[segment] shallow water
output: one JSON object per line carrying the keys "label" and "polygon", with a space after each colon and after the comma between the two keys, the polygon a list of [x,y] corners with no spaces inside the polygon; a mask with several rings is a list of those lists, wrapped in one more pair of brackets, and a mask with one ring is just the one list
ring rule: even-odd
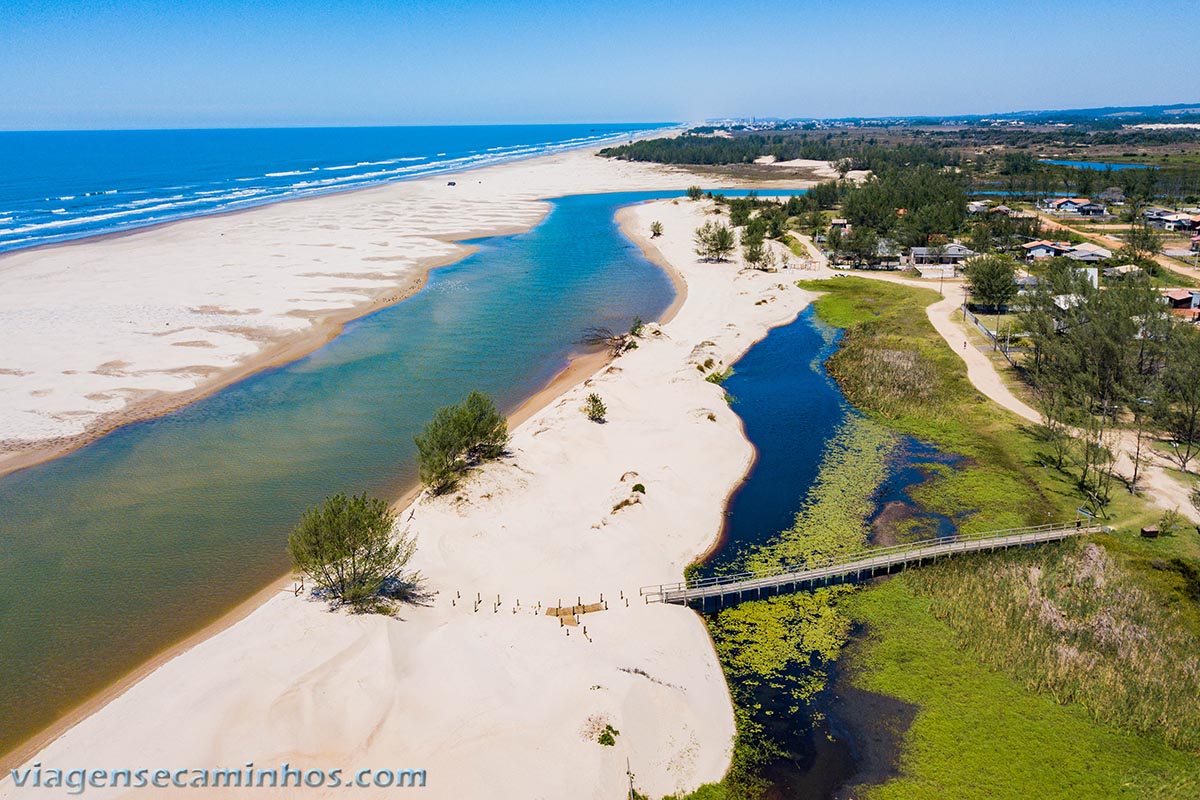
{"label": "shallow water", "polygon": [[433,271],[425,289],[407,301],[351,323],[342,336],[300,361],[260,373],[167,416],[125,427],[69,455],[0,479],[0,751],[5,751],[165,647],[191,633],[284,572],[286,533],[302,510],[338,490],[396,496],[414,480],[412,437],[440,405],[458,401],[473,388],[491,393],[503,409],[512,409],[564,367],[585,328],[599,324],[625,330],[635,316],[655,320],[675,296],[670,280],[620,233],[612,217],[619,206],[672,193],[627,193],[563,198],[539,226],[526,234],[478,240],[479,251],[464,261]]}

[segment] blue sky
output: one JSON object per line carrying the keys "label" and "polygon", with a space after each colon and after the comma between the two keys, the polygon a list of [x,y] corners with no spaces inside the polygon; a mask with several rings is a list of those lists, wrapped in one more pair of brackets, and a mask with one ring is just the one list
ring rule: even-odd
{"label": "blue sky", "polygon": [[0,0],[0,129],[645,121],[748,115],[801,116],[942,114],[1196,101],[1197,26],[1163,7],[1116,0],[952,2],[789,0],[770,3],[697,0],[558,0],[551,2],[232,0],[94,0],[83,2]]}

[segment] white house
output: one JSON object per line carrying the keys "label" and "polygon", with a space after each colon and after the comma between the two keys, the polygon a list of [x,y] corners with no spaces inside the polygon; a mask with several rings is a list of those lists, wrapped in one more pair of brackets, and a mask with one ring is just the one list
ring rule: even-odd
{"label": "white house", "polygon": [[1031,261],[1066,255],[1072,250],[1072,245],[1068,242],[1053,242],[1045,240],[1036,240],[1022,245],[1025,261]]}
{"label": "white house", "polygon": [[941,248],[919,247],[913,247],[910,251],[910,261],[913,266],[936,265],[959,265],[965,260],[977,253],[958,243],[950,243]]}
{"label": "white house", "polygon": [[1111,258],[1113,254],[1110,250],[1091,243],[1085,243],[1074,247],[1065,255],[1073,260],[1088,263],[1093,263]]}
{"label": "white house", "polygon": [[1086,198],[1056,198],[1046,202],[1044,207],[1055,213],[1085,216],[1100,216],[1106,214],[1106,208],[1101,204],[1093,202]]}

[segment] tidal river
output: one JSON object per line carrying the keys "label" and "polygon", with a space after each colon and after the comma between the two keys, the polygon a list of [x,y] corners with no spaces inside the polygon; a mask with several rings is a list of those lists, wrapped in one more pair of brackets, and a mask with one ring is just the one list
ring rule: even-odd
{"label": "tidal river", "polygon": [[334,341],[299,362],[265,371],[165,417],[128,426],[62,458],[0,479],[0,753],[4,753],[157,652],[195,631],[287,571],[285,535],[300,513],[330,493],[368,491],[384,497],[397,497],[415,480],[413,437],[439,406],[458,401],[473,388],[491,393],[503,409],[512,409],[562,370],[586,328],[599,325],[626,330],[633,318],[656,319],[675,296],[670,280],[621,235],[613,219],[618,206],[675,193],[626,193],[556,199],[546,220],[526,234],[480,240],[475,255],[433,272],[426,287],[411,299],[354,322]]}

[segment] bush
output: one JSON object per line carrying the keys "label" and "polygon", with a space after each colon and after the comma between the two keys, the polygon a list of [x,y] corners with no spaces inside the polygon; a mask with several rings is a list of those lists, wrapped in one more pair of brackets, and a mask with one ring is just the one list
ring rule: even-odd
{"label": "bush", "polygon": [[694,201],[701,199],[703,192],[701,187],[692,185],[687,190],[687,198]]}
{"label": "bush", "polygon": [[415,582],[415,577],[405,580],[401,572],[415,550],[415,540],[403,536],[393,537],[394,515],[385,501],[362,494],[352,497],[340,493],[326,499],[321,505],[305,513],[289,536],[288,545],[294,568],[311,579],[320,591],[336,601],[367,610],[386,609],[404,590]]}
{"label": "bush", "polygon": [[635,483],[632,488],[632,492],[636,493],[645,494],[646,492],[645,486],[641,483]]}
{"label": "bush", "polygon": [[620,733],[611,724],[607,724],[604,729],[599,735],[597,739],[598,743],[604,746],[615,746],[615,737]]}
{"label": "bush", "polygon": [[496,410],[494,402],[485,394],[476,391],[471,393],[461,404],[441,408],[419,436],[414,439],[418,452],[419,479],[436,494],[442,494],[454,488],[469,467],[482,461],[499,458],[508,442],[507,420]]}
{"label": "bush", "polygon": [[584,409],[588,419],[594,422],[604,422],[607,410],[606,406],[599,395],[595,393],[592,393],[587,396]]}
{"label": "bush", "polygon": [[653,221],[650,226],[651,238],[659,238],[663,233],[663,224],[659,221]]}

